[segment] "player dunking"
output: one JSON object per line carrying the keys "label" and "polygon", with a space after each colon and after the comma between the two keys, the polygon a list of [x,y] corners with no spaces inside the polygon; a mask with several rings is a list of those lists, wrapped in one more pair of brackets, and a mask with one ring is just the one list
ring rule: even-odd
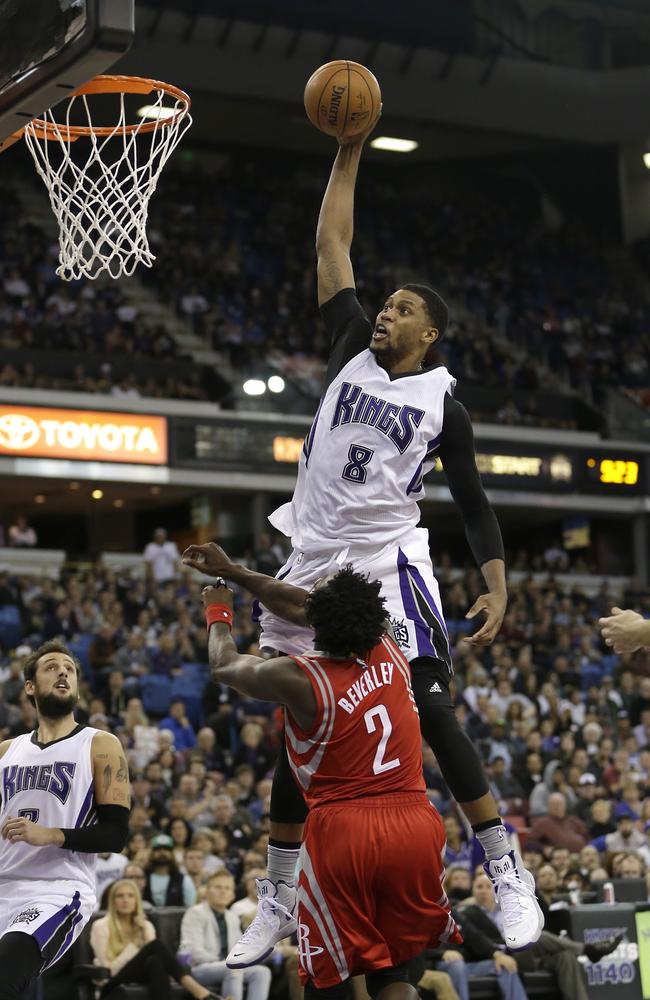
{"label": "player dunking", "polygon": [[[233,594],[224,585],[203,590],[209,634],[209,656],[214,678],[250,697],[284,703],[290,767],[310,807],[299,864],[298,899],[299,960],[306,1000],[337,1000],[349,994],[350,976],[365,974],[369,996],[395,1000],[415,1000],[417,993],[408,983],[407,962],[429,946],[460,940],[441,882],[444,830],[440,817],[427,799],[422,772],[421,737],[407,662],[385,631],[386,615],[379,581],[371,582],[348,567],[318,584],[303,603],[307,619],[323,654],[266,660],[239,654],[230,634]],[[283,587],[271,579],[268,586]]]}
{"label": "player dunking", "polygon": [[95,855],[99,852],[121,852],[127,840],[130,796],[128,770],[121,745],[115,735],[77,724],[73,713],[79,697],[79,664],[63,643],[55,639],[40,646],[24,663],[25,692],[37,709],[38,727],[34,732],[0,743],[0,969],[0,1000],[22,998],[31,981],[61,958],[81,932],[96,907],[95,886]]}
{"label": "player dunking", "polygon": [[[439,295],[427,286],[407,284],[389,296],[372,325],[358,302],[350,259],[355,184],[364,138],[339,148],[321,208],[317,234],[319,305],[332,341],[324,393],[303,448],[293,500],[270,516],[274,526],[292,538],[293,551],[278,577],[305,590],[347,561],[380,581],[402,653],[409,662],[423,735],[433,750],[448,787],[466,815],[485,850],[488,873],[495,884],[510,948],[521,948],[538,939],[544,922],[534,897],[533,880],[511,849],[474,745],[457,723],[449,690],[452,664],[437,582],[433,574],[426,530],[418,528],[424,476],[437,456],[441,458],[451,493],[465,522],[466,536],[489,589],[468,612],[469,619],[484,611],[486,621],[468,641],[479,647],[492,643],[500,627],[507,604],[503,545],[498,523],[483,490],[475,463],[472,427],[467,412],[452,396],[455,380],[442,364],[425,365],[426,353],[445,331],[448,309]],[[268,874],[279,890],[274,898],[290,912],[292,906],[291,873],[306,812],[301,793],[291,776],[285,752],[280,754],[273,782]],[[241,943],[227,961],[252,964],[283,931],[280,910],[263,902],[245,936],[246,958]],[[263,599],[261,644],[288,653],[302,653],[312,648],[312,637],[304,625],[286,626]]]}

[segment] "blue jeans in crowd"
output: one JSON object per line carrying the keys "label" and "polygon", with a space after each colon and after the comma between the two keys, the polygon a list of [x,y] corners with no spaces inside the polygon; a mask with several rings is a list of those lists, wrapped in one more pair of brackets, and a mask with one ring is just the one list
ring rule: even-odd
{"label": "blue jeans in crowd", "polygon": [[517,973],[511,973],[502,969],[497,972],[494,960],[487,960],[475,962],[466,962],[462,959],[450,962],[441,962],[436,967],[438,971],[446,972],[449,976],[455,989],[461,1000],[469,1000],[469,980],[471,976],[496,976],[499,989],[504,1000],[528,1000],[522,981]]}
{"label": "blue jeans in crowd", "polygon": [[257,965],[244,969],[229,969],[224,961],[215,961],[194,966],[191,971],[192,976],[202,985],[211,988],[216,987],[218,992],[225,997],[231,997],[235,1000],[243,1000],[244,993],[246,987],[246,1000],[267,1000],[269,993],[272,975],[270,969],[262,965]]}

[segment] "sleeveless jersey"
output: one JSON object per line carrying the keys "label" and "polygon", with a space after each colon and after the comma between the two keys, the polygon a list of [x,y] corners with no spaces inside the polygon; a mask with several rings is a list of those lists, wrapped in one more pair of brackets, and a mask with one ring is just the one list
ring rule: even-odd
{"label": "sleeveless jersey", "polygon": [[423,495],[423,476],[431,469],[441,437],[445,393],[452,391],[456,381],[443,365],[421,373],[391,378],[367,349],[350,360],[327,388],[303,446],[293,500],[279,508],[268,518],[275,527],[291,538],[293,547],[306,553],[361,546],[380,547],[395,540],[419,522],[420,514],[417,502]]}
{"label": "sleeveless jersey", "polygon": [[317,704],[316,718],[310,733],[303,732],[289,711],[285,709],[287,748],[290,765],[310,809],[324,803],[397,792],[426,792],[422,771],[421,736],[418,713],[411,687],[408,663],[390,637],[386,635],[365,660],[334,660],[317,655],[292,658],[309,677]]}
{"label": "sleeveless jersey", "polygon": [[[9,817],[24,816],[43,826],[61,828],[86,827],[96,822],[91,750],[92,739],[99,730],[89,727],[81,727],[68,736],[46,745],[36,743],[36,732],[19,736],[13,740],[8,750],[0,760],[0,828]],[[95,892],[95,854],[69,851],[53,845],[38,847],[0,839],[0,879],[31,879],[47,881],[62,879],[82,882]]]}

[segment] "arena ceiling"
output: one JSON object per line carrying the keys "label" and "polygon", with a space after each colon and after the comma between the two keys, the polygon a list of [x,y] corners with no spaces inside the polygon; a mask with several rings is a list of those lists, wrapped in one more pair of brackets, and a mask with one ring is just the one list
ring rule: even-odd
{"label": "arena ceiling", "polygon": [[[326,5],[318,0],[136,0],[136,36],[133,48],[115,67],[116,71],[165,79],[189,90],[196,108],[192,140],[215,145],[236,143],[320,151],[331,147],[303,122],[302,91],[314,68],[336,57],[362,62],[375,72],[383,86],[384,126],[399,135],[404,128],[420,129],[421,157],[492,155],[553,142],[612,142],[645,140],[646,100],[650,79],[650,15],[619,7],[610,11],[606,32],[592,14],[599,7],[591,0],[461,0],[404,0],[399,9],[408,15],[396,20],[394,5],[378,0],[333,0]],[[612,70],[614,56],[625,49],[624,69]],[[390,24],[383,14],[393,12]]]}

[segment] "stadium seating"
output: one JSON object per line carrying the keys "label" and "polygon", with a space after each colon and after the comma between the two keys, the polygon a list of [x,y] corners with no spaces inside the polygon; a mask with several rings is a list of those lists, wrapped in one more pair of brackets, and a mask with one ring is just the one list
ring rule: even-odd
{"label": "stadium seating", "polygon": [[155,716],[162,716],[167,714],[172,694],[172,682],[168,677],[159,675],[145,675],[140,680],[140,685],[143,707],[146,713]]}
{"label": "stadium seating", "polygon": [[21,621],[19,608],[13,605],[5,605],[0,607],[0,644],[5,648],[14,648],[19,645],[21,637]]}

